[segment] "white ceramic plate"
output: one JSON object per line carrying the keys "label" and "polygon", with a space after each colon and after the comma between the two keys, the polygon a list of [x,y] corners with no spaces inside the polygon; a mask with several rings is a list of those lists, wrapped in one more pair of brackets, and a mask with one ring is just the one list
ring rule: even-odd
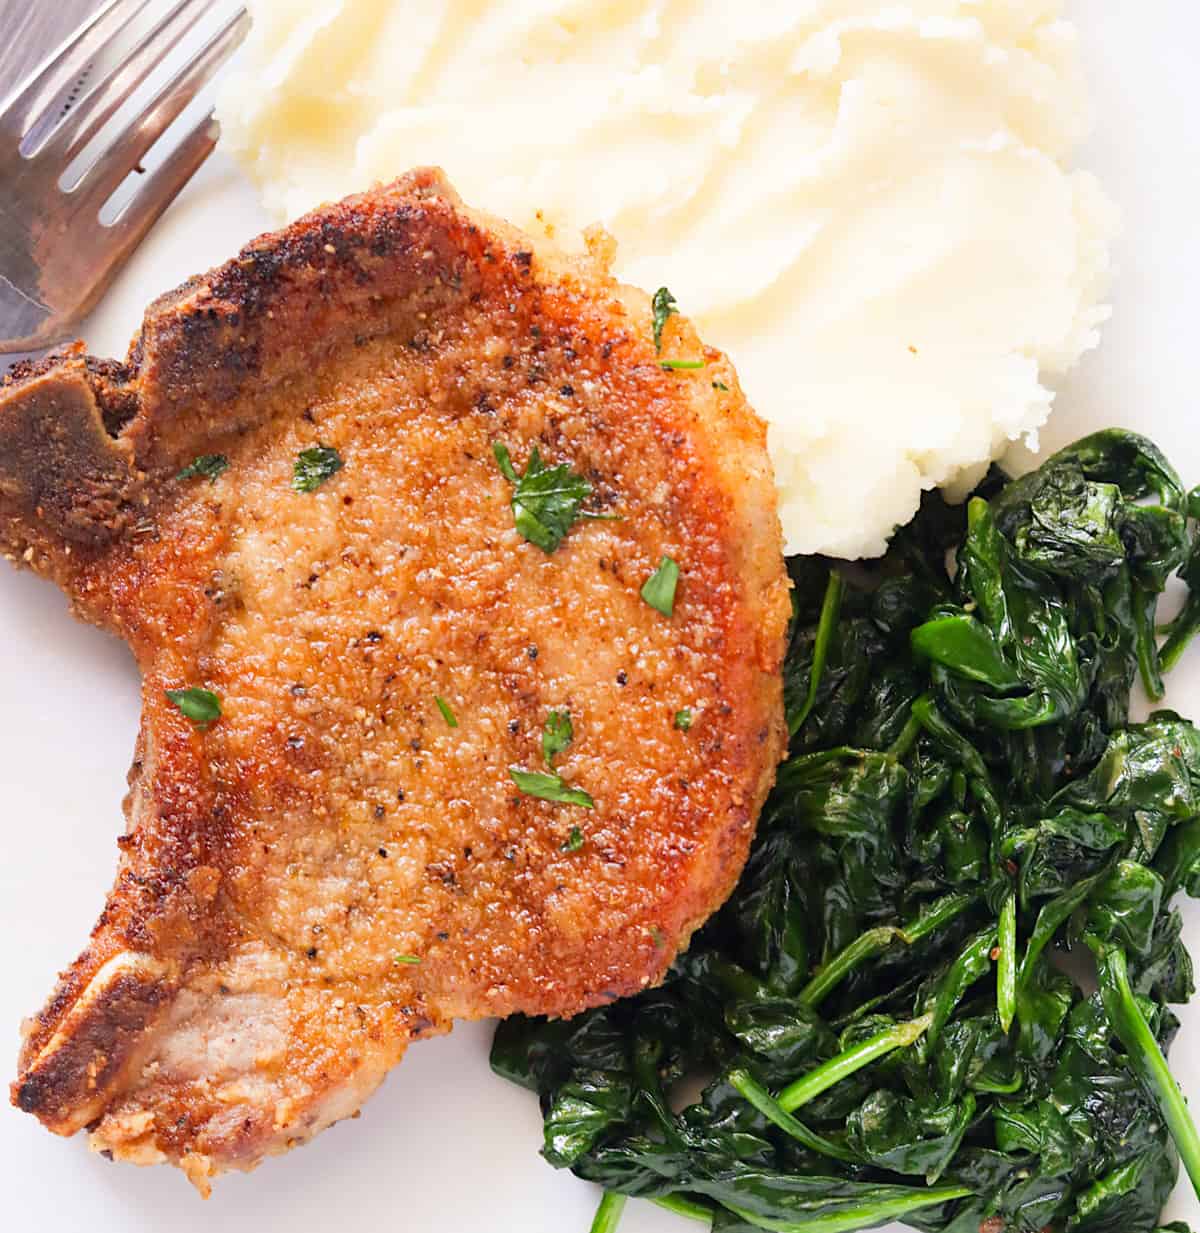
{"label": "white ceramic plate", "polygon": [[[211,1201],[202,1203],[177,1170],[115,1166],[88,1152],[82,1141],[62,1142],[5,1104],[0,1109],[0,1188],[6,1229],[36,1227],[46,1233],[199,1233],[217,1227],[224,1233],[326,1233],[332,1226],[447,1233],[516,1229],[526,1233],[586,1233],[597,1195],[590,1186],[548,1168],[537,1155],[541,1126],[534,1099],[489,1074],[490,1025],[471,1025],[413,1050],[357,1120],[337,1126],[300,1151],[267,1163],[254,1175],[222,1178]],[[1111,322],[1100,351],[1088,357],[1063,389],[1045,444],[1053,448],[1097,426],[1124,425],[1153,435],[1191,483],[1200,482],[1200,440],[1196,411],[1200,389],[1200,84],[1195,67],[1200,15],[1192,0],[1080,0],[1075,13],[1086,45],[1096,110],[1096,135],[1081,161],[1098,172],[1125,212]],[[125,771],[130,763],[139,710],[138,677],[124,646],[73,621],[54,587],[6,568],[0,570],[0,744],[5,786],[0,867],[0,920],[7,959],[0,994],[0,1072],[12,1073],[19,1019],[40,1007],[57,971],[76,955],[96,919],[115,867]],[[267,224],[248,186],[218,152],[139,252],[86,331],[93,353],[121,355],[151,296],[226,258]],[[1188,1011],[1171,1060],[1187,1091],[1200,1096],[1200,1002]],[[684,1233],[694,1226],[636,1200],[628,1206],[621,1233]],[[1200,718],[1200,647],[1171,678],[1169,704]],[[1200,1207],[1183,1182],[1170,1214],[1200,1219]],[[1200,905],[1187,904],[1188,942],[1200,949]]]}

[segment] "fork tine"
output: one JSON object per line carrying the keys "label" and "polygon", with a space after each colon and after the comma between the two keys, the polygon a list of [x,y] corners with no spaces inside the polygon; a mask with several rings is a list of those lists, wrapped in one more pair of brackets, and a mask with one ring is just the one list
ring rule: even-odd
{"label": "fork tine", "polygon": [[0,120],[21,139],[34,127],[39,110],[55,94],[81,73],[91,59],[108,41],[116,30],[144,7],[148,0],[109,0],[89,18],[19,86],[18,90],[5,102]]}
{"label": "fork tine", "polygon": [[93,300],[103,293],[114,274],[211,153],[217,142],[220,127],[210,111],[184,136],[160,166],[149,175],[112,223],[98,231],[107,247],[107,265],[92,293]]}
{"label": "fork tine", "polygon": [[103,260],[92,267],[90,284],[79,288],[79,303],[71,318],[77,321],[92,309],[149,230],[199,168],[214,148],[219,134],[219,126],[211,112],[199,121],[175,147],[167,158],[147,179],[113,222],[107,226],[95,222],[88,233],[103,250]]}
{"label": "fork tine", "polygon": [[124,60],[113,67],[63,119],[40,146],[28,152],[32,156],[48,157],[64,165],[89,142],[151,73],[164,57],[212,8],[218,0],[174,0],[166,13],[140,38]]}
{"label": "fork tine", "polygon": [[72,197],[79,193],[78,205],[80,209],[98,211],[155,142],[191,101],[245,37],[250,25],[250,19],[244,8],[231,16],[206,43],[198,55],[158,88],[140,117],[123,131],[97,158],[71,189]]}

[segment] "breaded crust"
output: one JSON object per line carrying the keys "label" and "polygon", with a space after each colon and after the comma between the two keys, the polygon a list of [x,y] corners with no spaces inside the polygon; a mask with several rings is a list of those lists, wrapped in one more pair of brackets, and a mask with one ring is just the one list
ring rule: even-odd
{"label": "breaded crust", "polygon": [[[27,1030],[12,1100],[61,1134],[91,1126],[95,1146],[123,1159],[180,1163],[201,1188],[222,1168],[248,1168],[354,1111],[414,1039],[447,1030],[454,1019],[523,1013],[567,1016],[652,984],[734,885],[785,742],[779,674],[789,605],[764,427],[747,406],[730,363],[673,316],[656,354],[646,295],[614,283],[598,260],[565,257],[464,206],[436,172],[426,170],[312,214],[153,304],[125,364],[91,360],[79,348],[14,373],[0,393],[0,541],[7,556],[59,582],[79,615],[127,639],[144,674],[144,707],[116,882],[89,943]],[[518,535],[493,443],[501,441],[523,472],[533,448],[588,478],[590,512],[550,555]],[[541,731],[551,709],[570,710],[575,737],[553,768],[596,801],[592,810],[522,795],[508,769],[544,770]],[[296,455],[319,444],[336,448],[345,466],[311,494],[291,488]],[[192,725],[164,693],[199,685],[220,696],[223,716],[207,730]],[[639,590],[666,555],[682,570],[672,617],[647,605]],[[197,454],[225,454],[229,468],[214,481],[176,478]],[[702,370],[664,371],[664,357],[705,360]]]}

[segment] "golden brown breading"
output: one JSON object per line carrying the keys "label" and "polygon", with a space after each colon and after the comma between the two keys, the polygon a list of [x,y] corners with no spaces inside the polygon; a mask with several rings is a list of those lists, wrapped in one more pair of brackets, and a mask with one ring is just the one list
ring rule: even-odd
{"label": "golden brown breading", "polygon": [[[153,304],[125,365],[89,360],[80,349],[18,371],[0,393],[0,541],[8,555],[59,581],[79,614],[130,643],[144,675],[144,708],[116,883],[91,939],[27,1034],[12,1099],[60,1134],[92,1126],[94,1145],[123,1159],[178,1162],[201,1187],[221,1168],[248,1168],[354,1111],[414,1039],[448,1030],[452,1020],[514,1013],[569,1015],[658,981],[680,947],[732,889],[784,743],[779,672],[789,603],[764,428],[742,399],[732,367],[676,316],[667,325],[664,355],[705,358],[701,371],[664,371],[652,342],[649,301],[585,258],[568,259],[463,206],[435,172],[423,172],[317,212]],[[588,509],[618,518],[578,521],[551,555],[521,538],[492,448],[500,440],[523,471],[533,447],[588,478]],[[554,768],[595,799],[593,810],[522,795],[508,768],[544,769],[540,736],[551,709],[570,710],[575,735]],[[297,453],[320,444],[337,449],[345,467],[309,494],[290,486]],[[673,617],[644,603],[639,590],[666,554],[682,568]],[[220,696],[223,717],[202,731],[163,692],[198,685]],[[230,467],[214,481],[176,476],[198,454],[226,454]]]}

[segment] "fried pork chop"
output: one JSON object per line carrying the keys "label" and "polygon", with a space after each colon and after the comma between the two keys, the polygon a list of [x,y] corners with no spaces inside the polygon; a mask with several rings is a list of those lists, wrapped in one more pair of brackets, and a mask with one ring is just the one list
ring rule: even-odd
{"label": "fried pork chop", "polygon": [[[784,744],[779,671],[789,602],[763,426],[744,402],[728,361],[672,316],[656,351],[647,296],[614,283],[598,258],[567,258],[464,206],[435,172],[421,172],[313,214],[151,305],[126,363],[91,360],[78,349],[17,371],[0,393],[0,537],[6,554],[60,584],[78,614],[127,640],[144,675],[143,710],[116,881],[91,939],[26,1032],[12,1101],[62,1135],[89,1127],[93,1146],[123,1160],[178,1163],[203,1190],[221,1169],[249,1168],[355,1111],[414,1040],[447,1031],[457,1017],[575,1013],[653,984],[734,884]],[[518,531],[511,499],[536,447],[546,468],[564,464],[591,487],[577,518],[549,553]],[[640,593],[666,556],[681,570],[669,617]],[[561,777],[561,801],[517,788],[510,767]],[[320,447],[344,464],[293,486],[297,456]],[[550,712],[569,713],[572,740],[542,747]],[[207,689],[222,711],[213,717],[168,690]],[[664,370],[666,357],[706,361],[702,369]],[[507,445],[515,470],[506,477],[492,454]]]}

